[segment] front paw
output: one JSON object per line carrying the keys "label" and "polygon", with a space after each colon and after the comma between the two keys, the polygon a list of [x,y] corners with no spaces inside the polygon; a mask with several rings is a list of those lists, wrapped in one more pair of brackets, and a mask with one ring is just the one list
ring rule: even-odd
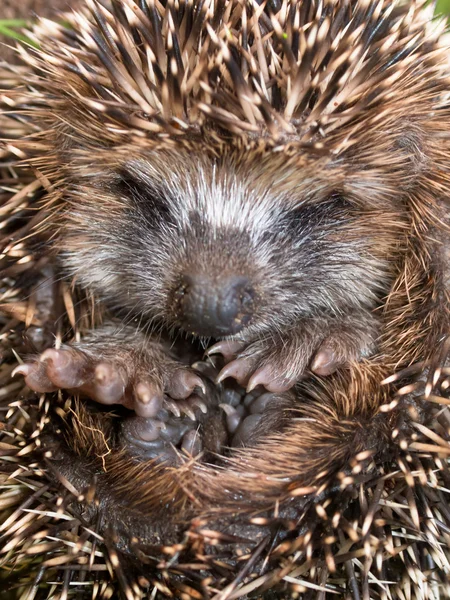
{"label": "front paw", "polygon": [[332,326],[319,326],[303,327],[295,331],[248,343],[231,340],[225,340],[217,343],[208,350],[207,355],[222,354],[226,362],[219,374],[217,383],[231,376],[250,391],[259,385],[264,386],[269,392],[280,393],[288,390],[298,381],[304,378],[310,373],[321,376],[327,376],[351,362],[359,360],[363,357],[369,355],[373,348],[373,328],[358,329],[353,326],[340,324]]}
{"label": "front paw", "polygon": [[38,393],[51,392],[62,389],[80,393],[102,404],[120,404],[135,411],[141,417],[154,417],[164,405],[176,415],[185,414],[192,417],[195,408],[204,409],[201,399],[193,394],[197,389],[204,390],[204,384],[202,378],[198,373],[167,356],[162,351],[150,348],[137,350],[120,347],[116,352],[110,348],[104,352],[98,350],[94,353],[90,346],[85,347],[81,344],[76,347],[65,346],[61,349],[47,349],[38,357],[17,367],[13,373],[24,375],[27,386]]}

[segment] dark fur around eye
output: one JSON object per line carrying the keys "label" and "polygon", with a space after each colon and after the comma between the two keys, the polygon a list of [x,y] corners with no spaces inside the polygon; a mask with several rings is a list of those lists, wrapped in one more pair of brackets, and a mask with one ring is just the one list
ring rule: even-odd
{"label": "dark fur around eye", "polygon": [[174,223],[174,218],[169,206],[169,202],[162,190],[148,181],[140,179],[130,172],[125,170],[119,172],[113,187],[115,193],[130,200],[130,210],[152,228],[162,224],[169,225]]}
{"label": "dark fur around eye", "polygon": [[286,226],[292,231],[310,229],[310,228],[321,224],[329,226],[335,224],[337,225],[349,218],[349,213],[353,212],[355,208],[351,202],[345,198],[343,194],[337,191],[333,191],[324,198],[324,200],[311,203],[303,203],[286,213],[285,218]]}

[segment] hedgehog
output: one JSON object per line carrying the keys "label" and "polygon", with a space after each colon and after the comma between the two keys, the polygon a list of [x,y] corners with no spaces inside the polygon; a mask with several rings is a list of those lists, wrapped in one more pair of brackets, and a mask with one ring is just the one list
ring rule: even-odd
{"label": "hedgehog", "polygon": [[[310,590],[388,598],[381,582],[414,580],[417,597],[445,597],[449,570],[448,518],[441,496],[447,488],[449,284],[448,263],[449,64],[444,25],[422,1],[247,2],[88,0],[59,23],[43,19],[29,35],[30,45],[17,49],[21,67],[4,67],[2,252],[5,377],[4,397],[14,400],[4,425],[10,465],[29,455],[27,467],[66,491],[58,504],[74,515],[89,536],[95,528],[126,595],[238,598],[256,594],[282,598]],[[25,555],[55,548],[37,543],[44,535],[55,539],[54,529],[35,534],[35,523],[17,535],[19,508],[8,518],[8,553],[34,534],[36,543]],[[415,543],[416,573],[405,554]],[[346,580],[333,576],[344,563]]]}

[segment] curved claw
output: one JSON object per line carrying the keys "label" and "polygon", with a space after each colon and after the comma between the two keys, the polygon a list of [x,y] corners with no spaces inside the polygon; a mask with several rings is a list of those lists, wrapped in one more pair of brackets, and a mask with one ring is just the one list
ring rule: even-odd
{"label": "curved claw", "polygon": [[229,377],[233,377],[238,383],[242,385],[246,385],[252,368],[252,364],[250,359],[246,358],[240,358],[232,361],[223,367],[216,379],[216,383],[219,384],[225,379]]}
{"label": "curved claw", "polygon": [[179,417],[181,416],[181,412],[177,402],[173,401],[170,400],[166,398],[165,401],[165,406],[175,417]]}
{"label": "curved claw", "polygon": [[11,377],[15,377],[17,375],[22,375],[26,378],[32,371],[33,370],[33,366],[29,364],[21,364],[16,367],[12,370]]}
{"label": "curved claw", "polygon": [[194,395],[189,398],[190,405],[194,407],[198,407],[203,414],[207,414],[208,410],[207,404],[199,397],[195,395]]}
{"label": "curved claw", "polygon": [[267,365],[256,370],[250,378],[247,387],[247,393],[251,392],[259,385],[264,386],[269,392],[280,393],[287,391],[293,386],[296,380],[291,378],[276,376],[271,367]]}
{"label": "curved claw", "polygon": [[188,401],[179,401],[177,404],[181,412],[182,413],[186,415],[190,420],[195,421],[196,421],[196,417],[194,411],[190,402]]}
{"label": "curved claw", "polygon": [[175,399],[180,400],[188,398],[196,388],[200,388],[204,395],[206,392],[206,388],[204,383],[200,376],[190,371],[184,370],[179,370],[174,375],[168,386],[167,391],[168,395]]}
{"label": "curved claw", "polygon": [[198,361],[192,364],[191,368],[200,373],[204,376],[213,381],[217,374],[217,370],[212,363],[212,358],[208,362],[202,361]]}
{"label": "curved claw", "polygon": [[25,384],[32,390],[38,393],[43,393],[56,391],[58,388],[51,382],[46,373],[45,366],[41,363],[36,363],[34,364],[26,364],[20,365],[13,370],[12,376],[23,375],[25,380]]}
{"label": "curved claw", "polygon": [[227,361],[231,360],[243,347],[245,345],[241,342],[232,340],[223,340],[218,342],[209,348],[205,353],[206,356],[210,356],[216,354],[221,354],[224,358]]}

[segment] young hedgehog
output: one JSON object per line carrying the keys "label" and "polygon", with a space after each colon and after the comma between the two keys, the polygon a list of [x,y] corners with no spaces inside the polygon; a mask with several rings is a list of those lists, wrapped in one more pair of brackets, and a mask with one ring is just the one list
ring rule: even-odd
{"label": "young hedgehog", "polygon": [[[34,219],[4,241],[3,259],[8,268],[23,260],[22,243],[43,260],[47,283],[33,282],[34,306],[53,314],[40,299],[62,278],[64,299],[70,287],[95,305],[96,327],[81,327],[72,340],[68,329],[61,346],[47,348],[14,370],[38,394],[67,390],[108,406],[121,404],[137,414],[123,422],[120,441],[106,463],[102,514],[114,513],[125,498],[146,515],[121,525],[150,544],[166,534],[137,532],[170,504],[178,522],[219,507],[213,518],[229,526],[235,511],[276,510],[279,519],[299,518],[309,493],[318,501],[357,455],[360,473],[374,456],[386,461],[392,431],[408,417],[394,400],[396,377],[383,387],[379,383],[395,370],[429,359],[449,330],[448,217],[450,146],[449,65],[440,22],[433,23],[425,2],[289,0],[260,4],[251,0],[152,2],[86,0],[85,10],[68,16],[70,27],[43,20],[34,33],[38,48],[19,49],[25,69],[20,90],[5,92],[3,102],[30,132],[7,148],[36,172],[45,193],[37,193],[26,214]],[[91,426],[67,443],[72,454],[89,462],[84,447],[101,456],[99,431],[110,432],[111,419],[96,419],[80,407],[79,420]],[[72,467],[68,460],[58,471],[79,489],[91,483],[85,467]],[[414,395],[403,394],[423,422],[425,410]],[[223,463],[216,457],[227,446],[245,446]],[[113,494],[120,477],[120,489],[134,491],[119,502]],[[248,391],[212,384],[219,384],[233,378]],[[205,347],[211,363],[198,362]],[[68,454],[59,449],[55,454],[62,464]],[[249,526],[246,536],[260,540]],[[181,468],[165,471],[165,463]]]}
{"label": "young hedgehog", "polygon": [[[171,339],[183,332],[204,340],[223,339],[207,352],[223,354],[227,363],[216,380],[233,377],[250,391],[260,384],[273,392],[286,391],[310,371],[323,377],[377,351],[382,317],[380,310],[399,273],[397,257],[406,251],[411,199],[427,185],[434,168],[447,168],[429,155],[437,141],[429,141],[435,108],[427,105],[439,99],[441,65],[438,60],[422,79],[416,61],[424,68],[428,59],[422,22],[413,5],[408,16],[401,5],[332,3],[326,6],[295,3],[269,7],[228,3],[218,6],[183,4],[179,7],[114,2],[111,11],[96,3],[86,3],[93,17],[75,15],[73,31],[53,25],[39,52],[29,51],[23,58],[34,69],[33,88],[45,101],[31,113],[40,133],[20,145],[36,154],[31,160],[53,187],[45,201],[46,225],[61,274],[96,296],[119,322],[108,322],[73,345],[45,351],[38,360],[18,367],[30,388],[40,393],[69,388],[104,404],[122,403],[142,417],[157,417],[166,397],[180,404],[203,385],[201,377],[176,357]],[[146,426],[153,436],[158,423],[148,420]],[[397,33],[393,24],[405,21]]]}

